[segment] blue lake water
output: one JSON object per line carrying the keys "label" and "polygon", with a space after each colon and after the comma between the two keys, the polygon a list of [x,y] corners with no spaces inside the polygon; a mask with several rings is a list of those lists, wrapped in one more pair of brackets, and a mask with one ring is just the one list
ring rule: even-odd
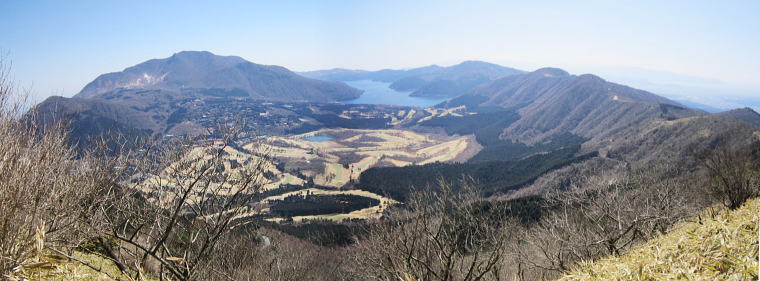
{"label": "blue lake water", "polygon": [[381,82],[369,80],[360,80],[356,81],[344,82],[352,87],[366,91],[360,96],[361,97],[343,102],[347,104],[380,104],[405,106],[428,107],[432,106],[447,100],[449,99],[447,98],[410,97],[411,92],[401,92],[389,88],[390,83]]}
{"label": "blue lake water", "polygon": [[331,141],[332,139],[331,137],[327,136],[320,135],[317,135],[313,136],[305,137],[304,139],[308,141],[315,142],[320,142]]}

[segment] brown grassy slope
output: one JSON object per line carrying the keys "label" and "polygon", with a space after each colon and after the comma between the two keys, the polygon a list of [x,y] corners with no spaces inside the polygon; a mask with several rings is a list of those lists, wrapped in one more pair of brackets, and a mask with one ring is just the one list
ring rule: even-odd
{"label": "brown grassy slope", "polygon": [[721,210],[714,214],[710,214],[711,209],[691,221],[678,224],[668,233],[652,240],[619,257],[613,257],[582,265],[558,280],[758,280],[758,225],[760,213],[760,199],[755,199],[748,202],[741,208],[734,211]]}

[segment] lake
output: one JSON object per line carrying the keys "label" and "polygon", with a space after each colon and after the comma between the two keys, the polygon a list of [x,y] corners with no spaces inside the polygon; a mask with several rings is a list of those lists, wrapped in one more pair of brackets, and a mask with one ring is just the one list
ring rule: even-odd
{"label": "lake", "polygon": [[369,80],[360,80],[356,81],[344,82],[352,87],[365,91],[360,97],[352,100],[344,101],[342,103],[351,104],[378,104],[423,107],[429,107],[447,100],[449,99],[447,98],[410,97],[411,92],[401,92],[389,88],[390,83],[381,82]]}

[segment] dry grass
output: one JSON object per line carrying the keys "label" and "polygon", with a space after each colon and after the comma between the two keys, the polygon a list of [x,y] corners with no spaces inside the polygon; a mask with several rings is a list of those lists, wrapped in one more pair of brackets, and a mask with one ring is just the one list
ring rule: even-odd
{"label": "dry grass", "polygon": [[429,120],[436,118],[445,117],[449,115],[457,117],[462,117],[466,114],[468,114],[466,111],[466,106],[459,106],[457,107],[449,108],[445,109],[429,108],[424,108],[424,113],[430,114],[418,120],[417,123],[422,123]]}
{"label": "dry grass", "polygon": [[[341,187],[349,183],[351,179],[356,180],[362,172],[379,164],[403,166],[415,163],[449,162],[465,159],[471,156],[467,151],[478,150],[479,146],[472,137],[464,136],[451,137],[440,135],[425,134],[402,130],[323,129],[318,131],[287,137],[270,137],[265,145],[274,158],[286,163],[290,166],[297,167],[306,174],[314,175],[315,183],[328,186]],[[326,135],[332,137],[331,141],[313,142],[303,139],[314,135]],[[345,167],[338,162],[344,163],[348,159],[354,159]],[[314,169],[314,163],[319,163],[322,169]]]}
{"label": "dry grass", "polygon": [[74,281],[83,280],[133,280],[130,276],[125,275],[115,266],[113,262],[94,254],[89,254],[76,251],[70,254],[57,250],[48,247],[46,243],[46,232],[44,226],[40,226],[35,230],[34,245],[34,255],[13,269],[11,273],[4,277],[8,280],[18,281],[25,280],[70,280]]}
{"label": "dry grass", "polygon": [[340,187],[348,183],[350,179],[350,172],[341,165],[337,163],[328,163],[324,163],[324,172],[316,175],[314,182],[319,185]]}
{"label": "dry grass", "polygon": [[131,280],[128,276],[122,274],[112,262],[108,260],[92,254],[87,254],[76,252],[73,256],[77,259],[87,263],[102,271],[97,271],[79,262],[71,260],[61,260],[35,268],[22,276],[10,277],[11,280],[56,280],[78,281],[101,280],[114,280],[114,277],[123,280]]}
{"label": "dry grass", "polygon": [[[314,182],[319,185],[337,187],[345,187],[353,180],[357,180],[363,171],[379,165],[404,166],[415,163],[422,164],[439,161],[446,162],[466,159],[471,151],[476,151],[480,148],[473,136],[446,136],[399,130],[325,129],[288,137],[270,137],[263,143],[274,158],[286,164],[284,171],[270,171],[279,176],[290,169],[299,169],[304,175],[313,176]],[[307,219],[326,219],[338,221],[346,219],[368,219],[380,217],[387,207],[398,202],[366,191],[356,195],[354,190],[332,191],[324,191],[312,189],[312,193],[349,194],[374,198],[381,201],[380,205],[343,214],[328,214],[292,217],[296,221]],[[297,184],[305,180],[291,175],[287,181],[280,180],[265,185],[265,189],[275,189],[282,183]],[[331,136],[331,140],[319,142],[308,141],[303,138],[317,135]],[[292,194],[302,192],[302,190],[267,198],[261,201],[278,200]],[[245,149],[252,149],[254,145],[246,145]],[[271,218],[273,222],[282,218]]]}
{"label": "dry grass", "polygon": [[709,214],[710,210],[693,221],[676,225],[672,231],[645,244],[619,257],[608,258],[591,263],[582,263],[580,267],[565,275],[559,280],[758,280],[758,226],[760,211],[760,199],[753,199],[736,211],[721,210],[713,214]]}
{"label": "dry grass", "polygon": [[[455,137],[423,134],[404,130],[372,130],[327,129],[289,137],[270,137],[266,142],[249,144],[239,149],[224,145],[224,154],[219,162],[223,165],[225,174],[230,174],[234,178],[246,165],[233,166],[232,163],[262,163],[261,168],[275,176],[262,183],[262,190],[276,189],[285,184],[302,185],[308,180],[287,171],[298,170],[307,176],[312,176],[316,184],[335,187],[345,187],[353,180],[357,180],[361,172],[378,165],[404,166],[414,163],[429,163],[437,161],[445,162],[466,157],[466,150],[478,145],[471,136]],[[296,221],[306,219],[327,219],[339,221],[346,219],[370,219],[380,217],[387,207],[398,202],[368,192],[354,195],[376,198],[382,201],[380,205],[344,214],[328,214],[309,216],[293,217]],[[168,176],[178,168],[177,163],[166,166],[160,173],[149,176],[137,186],[146,193],[160,194],[169,193],[180,183]],[[199,165],[212,159],[217,145],[210,147],[198,147],[190,150],[182,157],[180,162],[194,162],[198,165],[190,165],[185,169],[192,169]],[[305,136],[330,135],[334,140],[321,142],[304,141]],[[218,190],[222,196],[235,190],[213,182],[208,185]],[[259,151],[264,151],[280,162],[285,163],[284,169],[277,166],[270,159],[263,156]],[[247,209],[242,211],[243,216],[267,211],[256,209]],[[151,197],[151,202],[164,206],[170,202],[157,202]],[[200,200],[192,193],[188,198],[192,201]],[[340,164],[347,159],[356,159],[347,164]],[[338,193],[350,193],[355,191],[345,190]],[[157,196],[161,198],[173,198],[170,196]],[[277,198],[265,198],[263,202]]]}

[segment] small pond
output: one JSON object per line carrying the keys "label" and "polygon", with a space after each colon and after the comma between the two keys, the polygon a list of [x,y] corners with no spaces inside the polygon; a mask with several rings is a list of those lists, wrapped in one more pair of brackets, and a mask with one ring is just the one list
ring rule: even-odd
{"label": "small pond", "polygon": [[315,135],[313,136],[306,137],[303,139],[308,141],[315,142],[322,142],[329,141],[333,140],[333,138],[329,136],[319,135]]}

